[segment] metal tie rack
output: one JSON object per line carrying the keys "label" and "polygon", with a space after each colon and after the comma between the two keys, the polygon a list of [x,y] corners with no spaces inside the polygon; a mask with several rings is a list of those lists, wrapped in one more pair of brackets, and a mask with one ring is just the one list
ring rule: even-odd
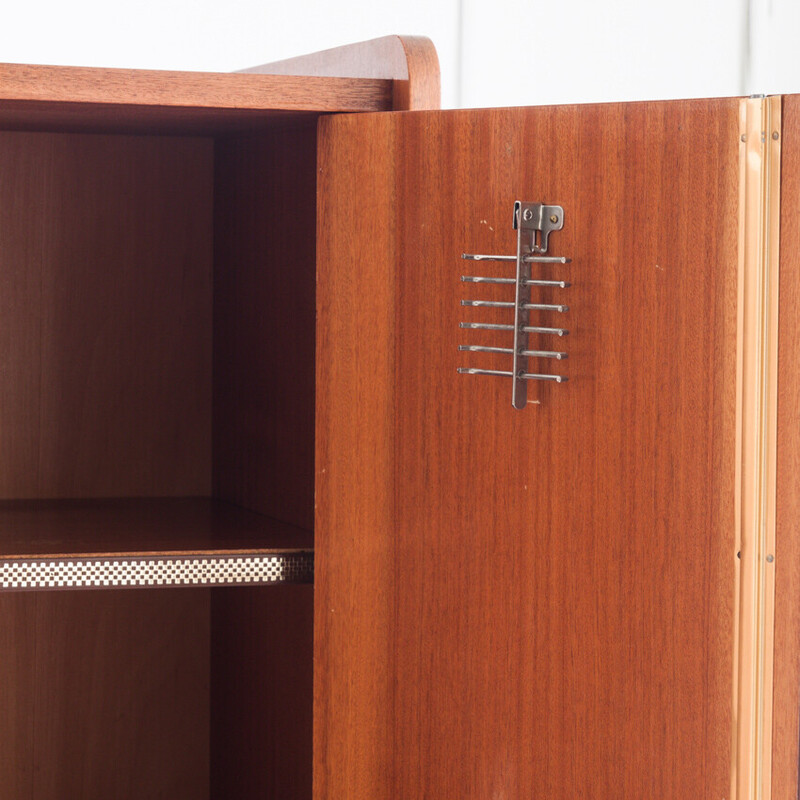
{"label": "metal tie rack", "polygon": [[508,330],[514,333],[513,348],[473,345],[459,345],[459,351],[508,354],[514,357],[511,371],[460,367],[457,371],[462,374],[513,377],[512,405],[519,410],[526,407],[528,381],[567,382],[567,376],[549,373],[533,373],[528,371],[528,360],[533,358],[562,360],[567,358],[567,352],[529,349],[529,334],[538,334],[564,337],[570,332],[562,327],[547,327],[531,324],[531,312],[565,313],[569,310],[567,305],[531,302],[531,287],[552,287],[566,289],[571,285],[562,280],[531,279],[531,263],[570,264],[571,258],[546,255],[550,233],[563,229],[564,212],[561,206],[515,201],[513,226],[517,233],[517,255],[500,255],[462,254],[462,258],[471,261],[516,262],[516,278],[471,276],[461,275],[462,282],[478,284],[515,284],[516,296],[514,301],[461,300],[461,306],[484,308],[514,308],[514,324],[474,323],[460,322],[460,328],[475,330]]}

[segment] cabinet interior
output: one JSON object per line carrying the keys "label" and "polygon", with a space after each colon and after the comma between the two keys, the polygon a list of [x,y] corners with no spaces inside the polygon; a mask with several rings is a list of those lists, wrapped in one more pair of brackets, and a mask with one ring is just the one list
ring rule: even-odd
{"label": "cabinet interior", "polygon": [[[313,546],[314,424],[316,114],[262,116],[232,124],[207,113],[198,121],[164,114],[145,130],[117,130],[107,116],[57,119],[0,132],[0,451],[0,558],[55,555],[205,552]],[[0,669],[0,786],[7,797],[223,798],[304,797],[311,795],[312,585],[250,587],[0,592]]]}

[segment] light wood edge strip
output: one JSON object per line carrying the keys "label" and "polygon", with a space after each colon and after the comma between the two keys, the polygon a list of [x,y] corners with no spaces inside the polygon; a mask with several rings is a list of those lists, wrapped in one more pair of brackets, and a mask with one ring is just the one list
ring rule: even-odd
{"label": "light wood edge strip", "polygon": [[779,234],[780,214],[780,138],[773,139],[772,131],[780,131],[781,101],[780,97],[742,99],[740,107],[740,180],[737,363],[736,487],[735,492],[737,567],[735,597],[734,732],[731,794],[734,800],[771,800],[772,690],[774,622],[774,584],[777,432],[777,363]]}
{"label": "light wood edge strip", "polygon": [[104,105],[142,107],[249,110],[374,111],[389,110],[393,85],[386,79],[315,76],[288,76],[116,69],[10,64],[0,64],[0,104],[24,102],[93,103]]}
{"label": "light wood edge strip", "polygon": [[393,110],[432,110],[440,108],[441,100],[439,59],[433,42],[428,37],[392,35],[244,69],[242,73],[387,79],[393,81]]}

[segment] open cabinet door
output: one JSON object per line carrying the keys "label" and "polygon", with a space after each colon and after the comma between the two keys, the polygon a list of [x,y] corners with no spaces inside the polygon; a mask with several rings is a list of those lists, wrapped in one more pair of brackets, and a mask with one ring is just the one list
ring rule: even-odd
{"label": "open cabinet door", "polygon": [[[737,292],[740,167],[740,100],[722,100],[328,117],[319,131],[315,717],[315,795],[318,799],[443,800],[730,798],[734,740],[734,641],[736,620]],[[459,351],[459,344],[511,348],[513,332],[460,328],[461,322],[512,323],[514,309],[462,306],[462,300],[514,301],[514,285],[462,282],[461,275],[514,277],[514,263],[463,261],[461,253],[514,254],[517,240],[511,219],[515,200],[562,205],[564,228],[551,234],[548,253],[573,259],[569,264],[533,264],[531,278],[570,282],[569,288],[533,286],[531,302],[568,306],[568,311],[531,311],[531,325],[569,329],[566,336],[531,335],[529,349],[566,352],[568,359],[530,359],[528,372],[559,374],[567,382],[529,381],[525,409],[512,408],[512,378],[458,373],[459,367],[511,370],[509,354]]]}

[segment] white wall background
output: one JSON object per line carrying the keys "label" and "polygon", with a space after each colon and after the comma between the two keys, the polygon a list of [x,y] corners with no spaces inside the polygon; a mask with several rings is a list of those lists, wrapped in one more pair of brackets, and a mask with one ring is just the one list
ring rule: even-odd
{"label": "white wall background", "polygon": [[374,0],[142,0],[124,3],[107,0],[0,0],[0,61],[12,62],[226,71],[390,33],[426,34],[435,41],[441,60],[444,107],[466,107],[731,95],[757,93],[800,92],[800,56],[793,40],[800,27],[799,0],[502,0],[407,0],[393,5]]}

